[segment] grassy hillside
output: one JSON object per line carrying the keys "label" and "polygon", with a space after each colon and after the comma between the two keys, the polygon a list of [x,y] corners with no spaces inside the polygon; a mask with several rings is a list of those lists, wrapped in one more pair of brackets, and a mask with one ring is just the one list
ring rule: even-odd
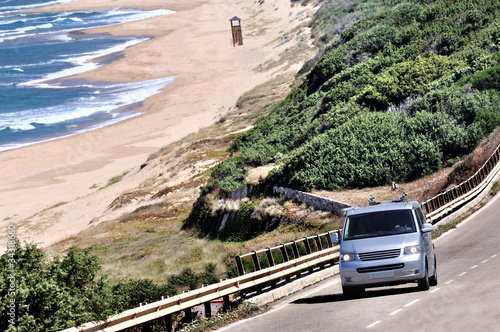
{"label": "grassy hillside", "polygon": [[[213,216],[209,202],[216,197],[224,197],[246,183],[249,168],[275,163],[281,166],[259,181],[253,194],[257,196],[269,193],[273,185],[281,185],[302,190],[360,188],[414,180],[437,171],[440,167],[468,153],[500,124],[499,102],[500,38],[500,3],[494,0],[430,1],[384,1],[373,7],[375,12],[343,31],[338,39],[326,36],[319,40],[332,41],[312,69],[298,78],[301,83],[280,103],[271,110],[268,115],[257,120],[253,129],[244,134],[231,145],[232,157],[214,169],[210,178],[185,225],[197,228],[207,233]],[[333,3],[319,14],[331,20],[327,10],[335,11],[339,2]],[[364,0],[356,4],[346,1],[345,7],[352,6],[353,10],[369,3]],[[325,27],[329,24],[315,20],[316,26]]]}

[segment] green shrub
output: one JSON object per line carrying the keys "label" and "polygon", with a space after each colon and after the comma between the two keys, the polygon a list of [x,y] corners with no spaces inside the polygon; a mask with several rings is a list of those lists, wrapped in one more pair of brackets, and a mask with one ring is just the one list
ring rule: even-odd
{"label": "green shrub", "polygon": [[[3,318],[0,322],[0,329],[4,331],[56,331],[78,325],[89,321],[105,319],[108,315],[115,313],[112,290],[107,279],[96,275],[100,268],[98,258],[89,254],[89,250],[70,249],[67,255],[63,258],[57,257],[53,260],[49,260],[46,254],[34,245],[28,244],[24,247],[18,242],[14,253],[8,252],[2,255],[0,259],[0,297],[1,301],[0,312]],[[16,311],[15,324],[10,324],[7,320],[7,305],[10,301],[7,284],[12,270],[15,270],[15,299]],[[10,266],[9,258],[14,260],[15,267]]]}
{"label": "green shrub", "polygon": [[[159,285],[149,280],[123,280],[117,283],[99,275],[100,268],[99,259],[87,249],[70,248],[66,256],[50,259],[43,250],[32,244],[22,245],[17,241],[15,250],[8,251],[0,257],[0,314],[4,317],[0,322],[0,330],[5,331],[57,331],[79,325],[87,322],[104,320],[109,316],[138,306],[143,302],[149,303],[161,300],[162,296],[176,295],[178,288],[188,287],[192,289],[197,288],[202,284],[209,284],[219,282],[215,275],[216,265],[212,263],[207,264],[203,272],[195,273],[188,269],[183,270],[180,274],[168,277],[166,283]],[[15,324],[10,324],[7,311],[12,298],[15,298]],[[11,283],[15,284],[15,291],[12,292]],[[15,277],[13,282],[11,276]]]}
{"label": "green shrub", "polygon": [[358,116],[339,127],[328,131],[303,146],[289,156],[290,161],[283,167],[271,173],[266,181],[277,182],[283,185],[305,190],[319,189],[358,188],[386,184],[393,181],[400,182],[412,180],[437,170],[443,160],[454,153],[470,147],[471,133],[442,113],[434,114],[422,112],[411,118],[405,116],[401,117],[382,113],[370,113]]}

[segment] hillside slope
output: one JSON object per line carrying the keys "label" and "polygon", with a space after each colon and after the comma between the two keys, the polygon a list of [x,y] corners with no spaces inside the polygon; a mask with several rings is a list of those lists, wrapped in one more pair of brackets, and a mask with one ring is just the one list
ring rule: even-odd
{"label": "hillside slope", "polygon": [[257,120],[253,129],[243,134],[231,146],[232,157],[214,169],[210,178],[185,225],[216,237],[218,216],[214,215],[213,202],[246,184],[248,169],[274,163],[280,164],[267,177],[261,178],[252,195],[256,197],[271,194],[273,186],[279,185],[307,191],[350,189],[386,185],[392,182],[405,183],[436,172],[444,165],[451,165],[472,150],[500,124],[499,101],[500,43],[500,2],[491,0],[475,1],[391,1],[391,5],[361,20],[341,33],[341,37],[332,43],[310,72],[305,73],[299,85],[266,116]]}

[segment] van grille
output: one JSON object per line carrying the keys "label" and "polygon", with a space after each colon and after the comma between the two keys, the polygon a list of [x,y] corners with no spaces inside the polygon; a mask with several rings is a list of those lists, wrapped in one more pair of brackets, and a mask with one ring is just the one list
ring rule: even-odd
{"label": "van grille", "polygon": [[366,273],[375,272],[392,270],[404,268],[404,263],[399,263],[401,264],[396,264],[380,266],[370,267],[362,268],[358,268],[357,271],[359,273]]}
{"label": "van grille", "polygon": [[376,251],[372,252],[360,253],[358,255],[360,260],[363,261],[370,261],[374,260],[387,259],[399,257],[401,252],[401,249],[394,249],[392,250]]}

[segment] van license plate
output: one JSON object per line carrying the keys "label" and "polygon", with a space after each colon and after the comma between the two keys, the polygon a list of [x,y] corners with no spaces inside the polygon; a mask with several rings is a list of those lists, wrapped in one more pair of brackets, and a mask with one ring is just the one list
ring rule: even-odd
{"label": "van license plate", "polygon": [[386,278],[390,278],[394,277],[394,271],[382,271],[380,272],[376,272],[370,273],[370,276],[369,276],[371,280],[375,279]]}

